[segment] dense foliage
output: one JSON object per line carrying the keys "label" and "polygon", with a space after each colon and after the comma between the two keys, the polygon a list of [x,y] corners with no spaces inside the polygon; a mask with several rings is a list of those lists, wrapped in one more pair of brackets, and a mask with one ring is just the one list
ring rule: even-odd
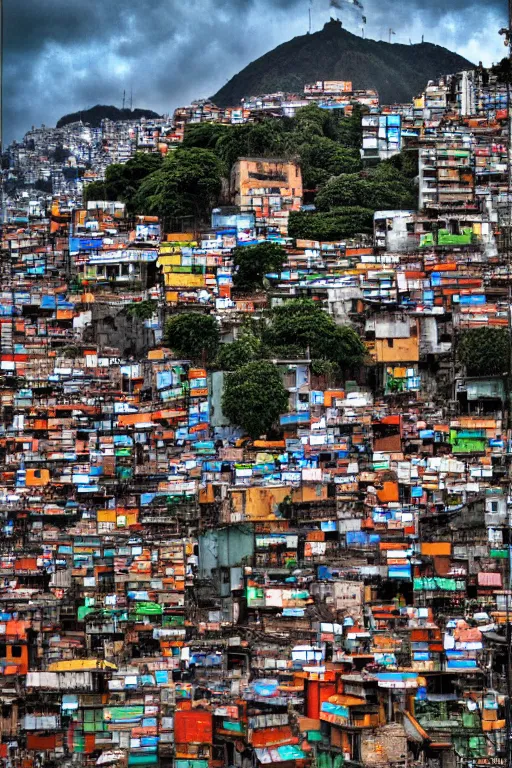
{"label": "dense foliage", "polygon": [[129,212],[143,213],[134,207],[134,198],[142,183],[149,175],[161,168],[162,158],[159,153],[137,153],[124,164],[113,164],[107,167],[104,181],[92,182],[84,188],[84,198],[85,202],[92,200],[108,200],[126,202]]}
{"label": "dense foliage", "polygon": [[[497,78],[499,82],[512,84],[512,60],[507,56],[495,65],[493,66],[491,71]],[[488,83],[489,79],[488,71],[484,68],[479,69],[483,81]]]}
{"label": "dense foliage", "polygon": [[56,163],[62,164],[66,162],[69,156],[72,154],[70,150],[66,148],[61,144],[57,144],[57,145],[51,154],[53,161]]}
{"label": "dense foliage", "polygon": [[393,178],[382,180],[377,170],[371,174],[345,174],[335,177],[326,183],[316,196],[315,204],[318,211],[326,212],[334,209],[346,207],[357,207],[375,210],[382,209],[402,209],[413,208],[415,204],[414,192],[410,185],[406,183],[397,170]]}
{"label": "dense foliage", "polygon": [[300,347],[305,353],[308,348],[311,359],[327,360],[337,364],[342,370],[363,363],[366,355],[366,350],[358,334],[352,328],[337,326],[332,317],[325,312],[319,304],[309,299],[293,299],[275,308],[271,314],[271,321],[264,333],[264,340],[269,347],[285,353],[287,349]]}
{"label": "dense foliage", "polygon": [[255,438],[267,433],[276,423],[280,415],[288,410],[288,394],[284,386],[278,368],[269,361],[254,361],[244,365],[226,376],[222,403],[223,411],[233,424],[242,428],[250,437]]}
{"label": "dense foliage", "polygon": [[143,320],[148,320],[152,318],[158,309],[158,304],[155,300],[149,299],[138,302],[133,302],[127,307],[126,311],[129,316]]}
{"label": "dense foliage", "polygon": [[239,338],[232,342],[221,346],[217,358],[216,364],[221,370],[228,371],[232,371],[254,360],[259,357],[262,351],[262,343],[260,338],[250,331],[246,329],[242,331]]}
{"label": "dense foliage", "polygon": [[252,246],[243,246],[235,248],[233,252],[234,273],[233,282],[235,288],[241,290],[251,290],[263,287],[263,281],[265,274],[273,272],[280,272],[287,257],[285,249],[277,243],[263,242]]}
{"label": "dense foliage", "polygon": [[509,363],[509,333],[505,329],[489,327],[467,330],[461,335],[457,351],[460,363],[465,366],[467,375],[472,376],[488,376],[499,375],[507,372]]}
{"label": "dense foliage", "polygon": [[159,216],[165,226],[179,226],[185,219],[193,219],[187,223],[198,226],[208,221],[211,209],[216,203],[222,187],[222,167],[220,161],[212,151],[196,147],[194,148],[179,148],[166,157],[160,168],[143,180],[133,200],[133,207],[140,213]]}
{"label": "dense foliage", "polygon": [[[417,171],[417,152],[404,152],[370,169],[363,169],[360,153],[362,135],[361,120],[363,108],[354,103],[349,117],[340,110],[330,110],[311,104],[298,110],[293,118],[268,118],[259,122],[234,125],[203,123],[186,125],[183,145],[162,159],[156,154],[137,154],[124,165],[113,165],[107,168],[105,182],[93,182],[85,188],[85,199],[116,199],[126,202],[129,213],[140,213],[160,216],[165,227],[181,230],[185,227],[198,227],[207,223],[212,207],[220,202],[223,185],[237,159],[244,156],[295,159],[301,165],[306,202],[314,202],[317,211],[292,212],[289,223],[290,237],[324,240],[340,240],[372,232],[374,211],[381,209],[415,209],[417,202],[417,192],[414,181]],[[264,273],[280,269],[279,259],[270,258],[249,260],[257,253],[235,251],[235,286],[243,291],[261,287]]]}
{"label": "dense foliage", "polygon": [[373,210],[359,207],[348,206],[341,209],[335,209],[327,213],[291,212],[289,219],[289,237],[328,241],[333,241],[352,237],[356,234],[370,234],[373,230]]}
{"label": "dense foliage", "polygon": [[86,187],[84,195],[86,201],[96,199],[119,200],[126,203],[128,212],[160,216],[164,226],[181,226],[185,220],[198,226],[208,221],[211,208],[217,203],[222,184],[223,167],[217,156],[211,151],[198,147],[186,148],[180,147],[162,160],[161,155],[137,153],[125,164],[113,164],[107,168],[104,182],[93,182]]}
{"label": "dense foliage", "polygon": [[294,118],[268,119],[259,122],[233,126],[221,125],[213,123],[191,124],[186,127],[183,146],[214,150],[222,162],[227,174],[239,157],[279,157],[299,159],[302,169],[305,188],[315,188],[332,176],[342,173],[355,172],[361,169],[359,150],[361,142],[361,114],[359,106],[355,105],[352,116],[348,117],[322,109],[314,104],[298,110]]}
{"label": "dense foliage", "polygon": [[292,212],[289,221],[289,233],[291,237],[324,240],[333,240],[349,238],[362,234],[370,234],[373,229],[373,215],[376,210],[397,209],[408,209],[415,210],[417,206],[417,189],[415,183],[417,172],[417,153],[405,151],[388,160],[379,163],[376,167],[358,172],[342,173],[329,179],[319,190],[315,198],[316,212]]}
{"label": "dense foliage", "polygon": [[300,148],[301,163],[304,189],[311,190],[316,189],[327,182],[331,177],[354,173],[362,169],[362,164],[359,151],[353,148],[347,148],[340,146],[329,138],[321,136],[313,136],[309,142],[305,142]]}
{"label": "dense foliage", "polygon": [[220,338],[219,328],[216,320],[213,316],[190,312],[171,316],[167,321],[165,328],[165,334],[168,345],[177,357],[205,363],[213,360],[217,354]]}
{"label": "dense foliage", "polygon": [[219,139],[224,136],[229,134],[232,130],[232,126],[219,123],[206,122],[204,123],[190,123],[186,125],[182,145],[183,147],[190,148],[195,147],[214,150]]}

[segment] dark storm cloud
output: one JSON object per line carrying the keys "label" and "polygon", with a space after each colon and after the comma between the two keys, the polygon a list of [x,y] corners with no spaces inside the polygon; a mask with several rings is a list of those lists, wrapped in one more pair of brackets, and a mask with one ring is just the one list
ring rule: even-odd
{"label": "dark storm cloud", "polygon": [[[191,99],[210,95],[251,60],[280,43],[307,30],[308,9],[311,5],[314,29],[320,28],[329,18],[329,0],[173,0],[89,0],[85,3],[74,0],[5,0],[4,99],[5,139],[19,138],[32,124],[53,124],[62,114],[99,103],[121,105],[123,90],[133,90],[134,105],[166,112]],[[395,42],[418,41],[424,33],[425,39],[451,48],[473,60],[488,63],[501,57],[505,51],[496,30],[506,22],[506,0],[365,0],[366,36],[386,39],[390,18],[396,33]],[[352,5],[338,0],[338,14],[348,28],[357,31],[362,21]]]}

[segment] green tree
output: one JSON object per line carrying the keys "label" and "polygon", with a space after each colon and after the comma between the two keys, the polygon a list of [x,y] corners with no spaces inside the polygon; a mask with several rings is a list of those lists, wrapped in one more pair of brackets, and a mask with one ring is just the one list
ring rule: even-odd
{"label": "green tree", "polygon": [[294,118],[269,118],[256,123],[233,126],[210,123],[194,124],[186,127],[182,149],[199,148],[214,151],[222,164],[228,174],[239,157],[277,157],[300,160],[306,189],[316,189],[334,176],[361,171],[360,150],[362,136],[360,111],[356,105],[351,116],[345,117],[337,111],[324,109],[312,104],[298,110]]}
{"label": "green tree", "polygon": [[322,136],[333,140],[341,147],[359,150],[362,144],[362,131],[361,118],[363,110],[358,103],[353,103],[351,115],[345,116],[343,111],[324,109],[315,104],[309,105],[298,110],[292,122],[292,128],[295,135],[307,141],[313,136]]}
{"label": "green tree", "polygon": [[35,189],[50,194],[53,188],[51,179],[37,179],[34,185]]}
{"label": "green tree", "polygon": [[373,209],[349,206],[325,213],[297,212],[290,212],[288,230],[290,237],[323,241],[337,241],[363,234],[371,234],[373,230]]}
{"label": "green tree", "polygon": [[85,202],[92,200],[108,200],[125,202],[129,211],[133,213],[133,204],[134,198],[144,179],[159,169],[162,164],[162,156],[158,153],[144,153],[138,152],[124,164],[113,164],[107,167],[105,174],[105,180],[88,184],[84,190],[84,198]]}
{"label": "green tree", "polygon": [[364,113],[368,111],[366,107],[362,107],[359,103],[353,103],[351,115],[342,117],[336,125],[336,138],[343,146],[358,149],[362,147],[362,127],[361,118]]}
{"label": "green tree", "polygon": [[358,174],[346,174],[335,177],[329,180],[316,196],[315,204],[318,211],[328,211],[334,208],[353,206],[376,210],[390,209],[411,208],[416,206],[415,196],[409,184],[393,169],[388,169],[388,173],[396,178],[383,180],[378,176]]}
{"label": "green tree", "polygon": [[151,319],[157,310],[158,306],[157,302],[154,300],[148,299],[138,302],[133,302],[127,307],[126,311],[129,316],[135,317],[141,320],[147,320]]}
{"label": "green tree", "polygon": [[333,206],[346,207],[344,206],[368,207],[372,207],[361,204],[360,181],[359,173],[340,175],[330,180],[317,195],[315,199],[315,204],[317,211],[328,212]]}
{"label": "green tree", "polygon": [[194,148],[179,148],[166,157],[160,169],[144,179],[134,199],[134,206],[137,212],[159,216],[165,224],[192,217],[197,224],[204,223],[208,220],[211,209],[217,202],[222,187],[222,165],[215,153],[208,149]]}
{"label": "green tree", "polygon": [[113,165],[108,167],[106,171],[106,180],[116,191],[116,197],[113,199],[119,199],[125,201],[130,209],[132,208],[132,202],[142,182],[151,174],[158,170],[162,165],[162,156],[158,153],[147,153],[137,152],[128,162],[122,165]]}
{"label": "green tree", "polygon": [[286,251],[283,247],[276,243],[268,242],[262,242],[252,246],[240,246],[234,249],[233,254],[234,273],[233,282],[235,288],[241,290],[251,290],[262,287],[264,277],[267,273],[280,271],[287,258]]}
{"label": "green tree", "polygon": [[53,152],[53,160],[57,163],[64,163],[72,153],[69,149],[65,148],[62,144],[58,144]]}
{"label": "green tree", "polygon": [[[504,83],[512,83],[512,62],[508,56],[503,58],[500,62],[492,67],[493,74],[497,76],[499,82]],[[488,80],[488,74],[486,78]]]}
{"label": "green tree", "polygon": [[249,123],[238,126],[233,126],[230,131],[220,137],[215,146],[216,152],[229,172],[239,157],[276,157],[290,155],[290,137],[288,121],[284,120],[266,119],[259,123]]}
{"label": "green tree", "polygon": [[265,342],[272,348],[282,351],[299,346],[305,351],[308,347],[312,359],[333,361],[343,369],[362,364],[366,355],[366,349],[357,333],[349,327],[337,326],[332,317],[325,312],[319,304],[309,299],[293,299],[272,310],[270,324],[264,335]]}
{"label": "green tree", "polygon": [[468,330],[462,333],[458,346],[457,353],[460,363],[464,365],[468,376],[491,376],[500,375],[508,371],[509,359],[509,334],[507,330],[499,328],[488,327]]}
{"label": "green tree", "polygon": [[174,315],[167,320],[165,327],[165,334],[168,345],[178,357],[207,363],[214,359],[217,353],[220,340],[220,333],[217,321],[213,316],[192,312]]}
{"label": "green tree", "polygon": [[334,141],[326,137],[312,136],[309,141],[303,144],[299,149],[304,189],[314,189],[325,183],[333,176],[338,176],[342,174],[359,172],[362,168],[360,155],[357,150],[344,148]]}
{"label": "green tree", "polygon": [[325,136],[325,130],[329,117],[327,111],[314,104],[299,108],[296,113],[293,119],[293,131],[297,136],[301,136],[308,141],[311,137],[321,137]]}
{"label": "green tree", "polygon": [[261,340],[250,331],[244,330],[240,337],[231,343],[221,345],[217,358],[217,365],[221,370],[228,371],[232,371],[256,359],[261,354]]}
{"label": "green tree", "polygon": [[106,180],[102,181],[95,181],[87,183],[84,187],[83,198],[85,204],[90,201],[99,200],[106,200],[113,199],[109,197],[109,189]]}
{"label": "green tree", "polygon": [[334,361],[343,369],[349,368],[363,364],[367,357],[367,350],[360,337],[355,330],[348,326],[337,327],[335,361],[333,353],[330,356],[331,361]]}
{"label": "green tree", "polygon": [[215,150],[219,139],[225,137],[229,137],[235,126],[218,123],[208,122],[206,123],[192,123],[186,125],[182,145],[183,147],[190,148],[194,147]]}
{"label": "green tree", "polygon": [[412,148],[414,149],[404,149],[399,155],[395,156],[400,164],[400,168],[403,174],[409,179],[413,180],[419,175],[419,150]]}
{"label": "green tree", "polygon": [[269,431],[276,423],[280,415],[288,410],[288,393],[284,387],[280,373],[276,366],[267,361],[254,361],[247,364],[227,375],[224,387],[222,403],[223,411],[233,424],[242,428],[251,438],[255,439]]}
{"label": "green tree", "polygon": [[378,164],[374,170],[375,174],[381,174],[388,167],[393,167],[398,170],[402,178],[404,177],[410,181],[415,179],[418,175],[419,171],[418,166],[418,158],[419,154],[417,149],[404,149],[399,153],[388,159]]}

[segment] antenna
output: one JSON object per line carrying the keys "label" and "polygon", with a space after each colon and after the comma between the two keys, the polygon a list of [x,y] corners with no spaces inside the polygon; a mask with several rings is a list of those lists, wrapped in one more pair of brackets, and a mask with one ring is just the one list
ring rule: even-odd
{"label": "antenna", "polygon": [[392,41],[392,35],[394,35],[396,34],[394,30],[391,28],[389,28],[389,43],[393,42]]}
{"label": "antenna", "polygon": [[131,85],[130,96],[130,112],[134,111],[133,110],[133,88]]}
{"label": "antenna", "polygon": [[311,34],[312,23],[311,16],[311,8],[310,6],[308,10],[309,14],[309,34]]}
{"label": "antenna", "polygon": [[126,92],[127,91],[123,90],[123,94],[122,109],[124,112],[125,108]]}

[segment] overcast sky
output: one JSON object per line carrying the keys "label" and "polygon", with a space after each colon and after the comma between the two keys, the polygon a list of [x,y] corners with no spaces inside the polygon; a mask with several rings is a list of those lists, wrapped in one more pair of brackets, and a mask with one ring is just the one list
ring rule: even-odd
{"label": "overcast sky", "polygon": [[[133,105],[165,113],[195,98],[208,97],[249,62],[286,40],[306,32],[308,27],[308,6],[312,7],[313,30],[319,30],[330,17],[329,0],[86,0],[4,0],[4,143],[20,137],[33,125],[52,125],[64,114],[101,103],[122,106],[123,89],[133,90]],[[506,24],[506,0],[363,0],[367,19],[366,37],[387,39],[390,22],[396,33],[393,42],[420,42],[423,33],[426,41],[443,45],[476,62],[480,60],[487,65],[502,58],[506,51],[497,30]],[[337,0],[342,9],[337,13],[349,30],[360,33],[362,13],[347,0]]]}

